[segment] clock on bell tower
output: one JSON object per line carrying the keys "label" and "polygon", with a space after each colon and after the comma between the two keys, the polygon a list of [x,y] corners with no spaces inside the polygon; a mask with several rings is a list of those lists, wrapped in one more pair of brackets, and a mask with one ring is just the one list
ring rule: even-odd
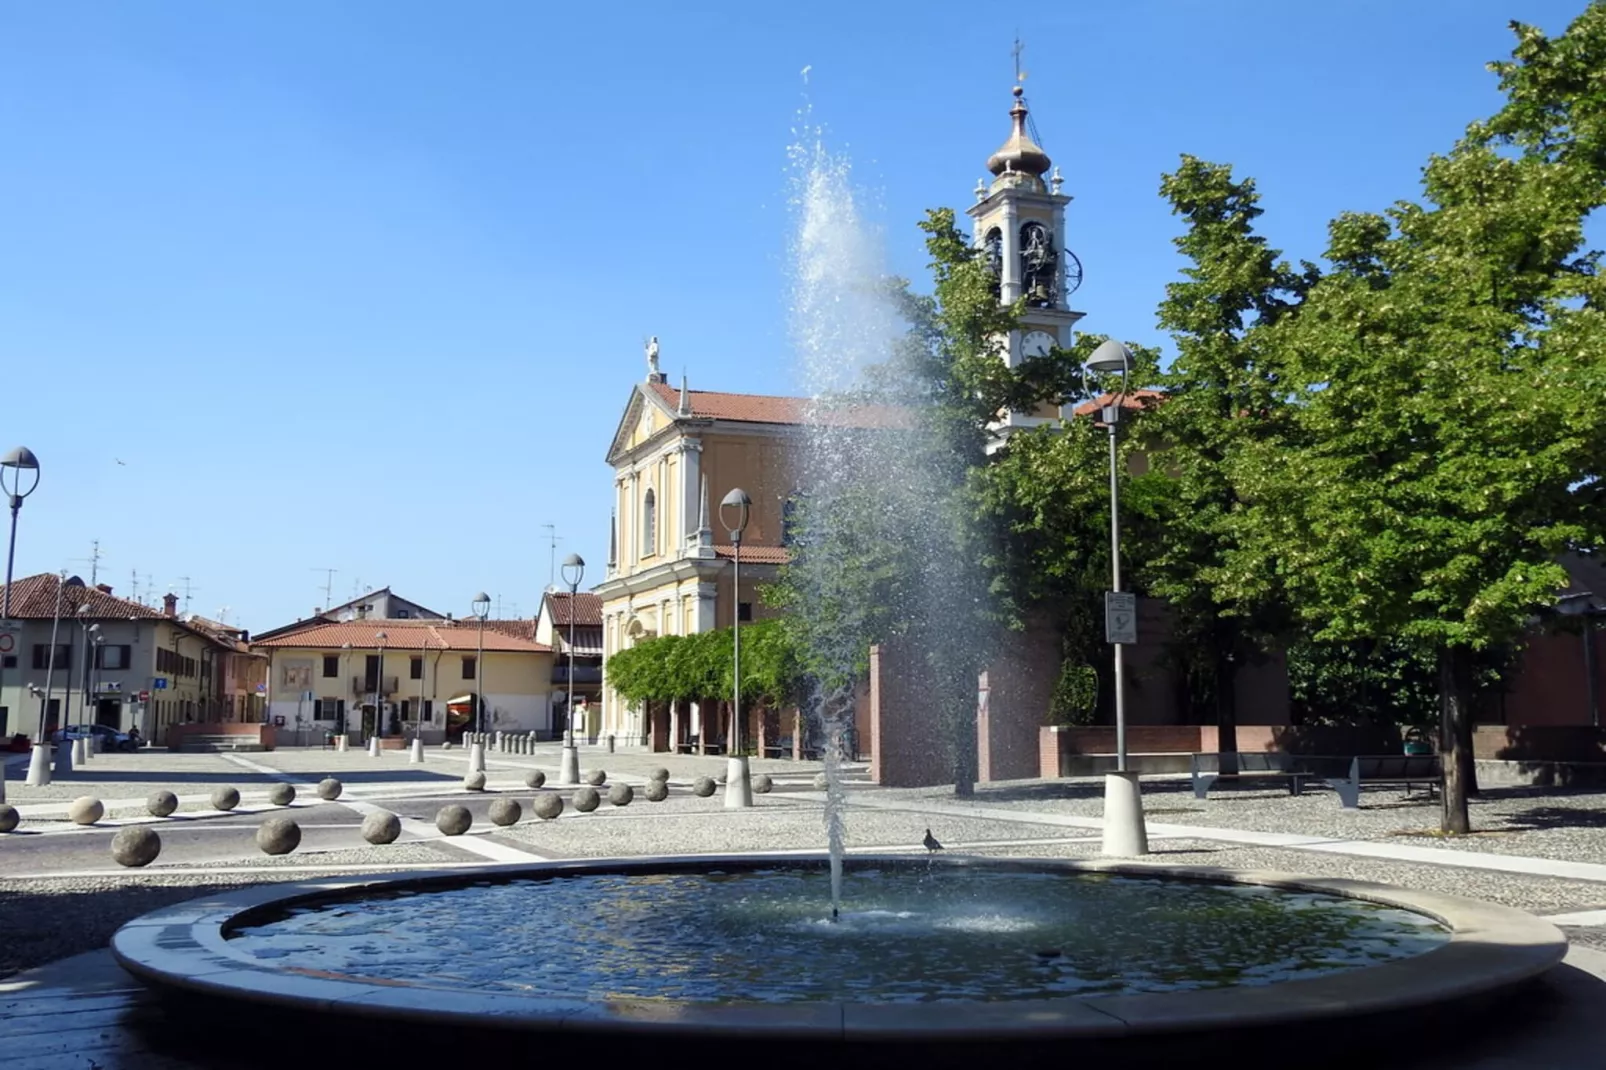
{"label": "clock on bell tower", "polygon": [[[1012,130],[1008,139],[986,162],[993,179],[977,183],[975,204],[967,210],[973,221],[974,244],[983,250],[996,279],[1000,302],[1011,304],[1024,300],[1025,307],[1018,330],[1012,331],[1001,348],[1003,359],[1012,367],[1071,344],[1073,326],[1084,314],[1070,309],[1068,299],[1081,283],[1081,263],[1066,245],[1065,208],[1072,198],[1061,192],[1061,174],[1033,137],[1021,84],[1013,87]],[[1046,404],[1041,412],[1004,414],[999,421],[1000,432],[1057,420],[1057,408]]]}

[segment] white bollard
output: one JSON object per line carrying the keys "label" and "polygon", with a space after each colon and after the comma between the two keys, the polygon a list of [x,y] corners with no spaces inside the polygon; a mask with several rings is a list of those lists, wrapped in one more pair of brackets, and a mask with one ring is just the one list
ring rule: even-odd
{"label": "white bollard", "polygon": [[51,783],[51,771],[48,745],[43,743],[36,743],[32,748],[28,772],[25,781],[26,786],[45,786]]}
{"label": "white bollard", "polygon": [[86,744],[84,738],[80,737],[73,740],[71,746],[72,763],[75,768],[86,764]]}
{"label": "white bollard", "polygon": [[381,757],[380,741],[378,735],[370,737],[368,752],[370,757],[377,758]]}
{"label": "white bollard", "polygon": [[753,806],[749,760],[745,757],[729,757],[727,761],[726,788],[723,806],[728,809],[748,808]]}
{"label": "white bollard", "polygon": [[73,772],[73,744],[65,739],[58,743],[56,751],[54,774],[55,778],[70,778]]}
{"label": "white bollard", "polygon": [[564,785],[573,785],[580,783],[579,772],[579,764],[577,748],[572,745],[565,745],[562,750],[559,784]]}
{"label": "white bollard", "polygon": [[410,764],[422,764],[424,760],[423,744],[420,738],[415,736],[411,744],[409,760]]}
{"label": "white bollard", "polygon": [[349,740],[347,735],[343,733],[336,737],[336,751],[340,753],[345,753],[348,749]]}
{"label": "white bollard", "polygon": [[485,744],[481,742],[474,742],[470,749],[469,772],[485,772]]}
{"label": "white bollard", "polygon": [[1106,774],[1106,786],[1102,853],[1107,856],[1130,857],[1148,854],[1148,848],[1142,800],[1138,774],[1130,771]]}

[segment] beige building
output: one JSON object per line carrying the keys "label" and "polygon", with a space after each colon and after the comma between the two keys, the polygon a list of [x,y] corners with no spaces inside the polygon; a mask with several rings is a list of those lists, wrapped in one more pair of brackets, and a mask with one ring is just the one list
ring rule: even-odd
{"label": "beige building", "polygon": [[514,634],[500,622],[455,621],[406,619],[317,620],[257,639],[251,649],[268,657],[266,706],[270,721],[297,742],[312,742],[323,733],[340,732],[365,739],[377,730],[385,738],[418,732],[426,742],[454,739],[475,726],[476,698],[482,686],[479,726],[484,730],[551,733],[552,652],[528,636],[534,622],[522,622],[527,634]]}

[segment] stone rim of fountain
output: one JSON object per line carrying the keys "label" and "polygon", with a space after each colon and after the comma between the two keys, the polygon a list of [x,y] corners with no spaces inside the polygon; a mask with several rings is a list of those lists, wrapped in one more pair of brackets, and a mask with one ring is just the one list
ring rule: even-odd
{"label": "stone rim of fountain", "polygon": [[[1353,880],[1134,861],[956,857],[939,860],[943,867],[1106,874],[1319,892],[1408,910],[1434,918],[1451,931],[1447,942],[1419,955],[1316,977],[1262,985],[1095,997],[887,1004],[830,1002],[754,1003],[643,999],[603,1000],[462,990],[355,977],[312,976],[273,968],[234,946],[226,933],[279,913],[287,906],[405,889],[420,890],[533,877],[643,872],[684,872],[828,865],[826,854],[688,855],[563,860],[262,885],[169,907],[130,921],[114,935],[111,948],[119,964],[149,985],[249,1004],[291,1007],[372,1020],[408,1021],[497,1030],[554,1030],[696,1036],[767,1035],[843,1041],[972,1037],[1029,1040],[1052,1037],[1118,1040],[1360,1017],[1426,1008],[1519,985],[1561,963],[1568,941],[1556,926],[1518,910],[1474,900]],[[850,868],[912,863],[909,855],[852,855]]]}

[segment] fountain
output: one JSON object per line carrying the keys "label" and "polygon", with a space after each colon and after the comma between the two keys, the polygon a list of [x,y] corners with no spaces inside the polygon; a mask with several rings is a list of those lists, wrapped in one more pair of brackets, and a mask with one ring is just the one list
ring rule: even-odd
{"label": "fountain", "polygon": [[[785,1038],[789,1044],[763,1048],[766,1064],[835,1055],[845,1045],[866,1045],[877,1062],[900,1046],[935,1064],[1076,1039],[1079,1058],[1115,1058],[1232,1031],[1345,1019],[1344,1028],[1293,1036],[1299,1050],[1365,1042],[1359,1022],[1506,991],[1559,963],[1567,944],[1555,927],[1512,909],[1360,882],[1131,862],[845,856],[841,745],[873,608],[854,602],[849,553],[864,529],[926,539],[921,523],[893,514],[911,503],[943,500],[943,475],[900,446],[910,435],[866,437],[862,372],[884,360],[901,327],[883,289],[879,245],[859,215],[846,161],[825,150],[806,113],[793,155],[797,225],[792,321],[802,380],[810,396],[799,615],[815,643],[808,653],[817,683],[808,705],[826,741],[826,854],[808,858],[680,857],[587,860],[267,885],[168,908],[136,920],[117,932],[112,947],[121,965],[157,988],[210,999],[229,1028],[263,1028],[275,1052],[284,1009],[319,1012],[295,1017],[297,1031],[331,1025],[339,1043],[389,1041],[406,1056],[438,1043],[479,1052],[541,1036],[584,1034],[591,1058],[633,1038],[652,1044],[642,1054],[673,1063],[689,1045],[708,1040]],[[897,611],[934,619],[957,594],[934,574],[962,566],[935,540],[921,545],[934,573]],[[964,787],[964,758],[955,754],[956,783]],[[1234,1047],[1235,1066],[1254,1052]]]}

